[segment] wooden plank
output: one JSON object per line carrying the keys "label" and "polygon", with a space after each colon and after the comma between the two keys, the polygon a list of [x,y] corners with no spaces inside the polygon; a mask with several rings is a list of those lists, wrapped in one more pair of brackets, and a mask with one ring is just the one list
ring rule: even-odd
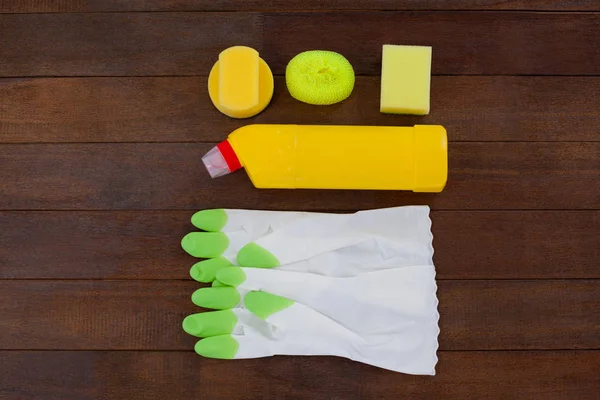
{"label": "wooden plank", "polygon": [[3,56],[3,61],[0,65],[0,76],[48,76],[159,75],[190,75],[207,74],[222,49],[235,45],[258,45],[261,35],[259,14],[239,13],[210,14],[198,13],[146,13],[122,14],[10,14],[0,15],[0,52]]}
{"label": "wooden plank", "polygon": [[449,183],[441,194],[389,191],[259,190],[254,188],[244,171],[212,180],[205,171],[201,158],[213,145],[206,143],[168,144],[67,144],[59,145],[25,144],[3,145],[0,149],[0,169],[5,172],[3,185],[0,189],[0,210],[57,210],[168,209],[241,208],[287,210],[352,210],[412,204],[427,204],[438,210],[493,209],[600,209],[600,143],[516,143],[452,143],[449,147]]}
{"label": "wooden plank", "polygon": [[[122,211],[118,212],[0,212],[0,279],[188,279],[188,269],[196,260],[180,250],[180,239],[194,229],[189,222],[192,211],[150,211],[140,212]],[[437,279],[501,279],[600,278],[598,263],[600,259],[600,212],[596,211],[527,211],[502,212],[488,211],[432,211],[433,226]]]}
{"label": "wooden plank", "polygon": [[251,360],[224,361],[203,359],[190,352],[13,352],[1,352],[4,368],[0,380],[0,396],[7,400],[28,400],[34,398],[49,400],[79,399],[86,400],[151,400],[203,398],[212,400],[313,399],[394,399],[400,398],[461,400],[468,399],[529,399],[562,400],[566,399],[597,400],[600,384],[597,372],[600,368],[600,351],[522,352],[440,352],[436,377],[414,376],[391,372],[347,360],[330,357],[274,357]]}
{"label": "wooden plank", "polygon": [[567,212],[561,211],[539,212],[483,212],[463,211],[459,212],[435,211],[432,214],[432,231],[434,235],[435,260],[438,279],[533,279],[572,278],[599,278],[600,248],[600,212]]}
{"label": "wooden plank", "polygon": [[189,279],[188,271],[194,260],[180,248],[181,238],[193,228],[189,222],[192,213],[186,211],[172,212],[152,212],[2,212],[0,216],[0,279]]}
{"label": "wooden plank", "polygon": [[443,332],[440,336],[440,348],[454,350],[531,349],[572,349],[597,348],[600,343],[600,282],[593,280],[569,280],[499,281],[485,280],[481,281],[441,281],[438,285],[438,296],[440,303],[440,328]]}
{"label": "wooden plank", "polygon": [[288,94],[283,77],[276,77],[276,93],[270,107],[258,116],[241,122],[222,115],[212,105],[207,94],[206,77],[111,78],[0,79],[0,118],[1,142],[171,142],[218,141],[242,124],[267,123],[394,125],[441,124],[449,131],[451,141],[552,141],[599,140],[596,127],[600,125],[600,109],[592,99],[600,90],[600,77],[520,77],[498,76],[435,76],[432,80],[432,111],[427,117],[386,115],[379,112],[380,81],[375,77],[358,77],[353,95],[346,101],[330,107],[317,107],[298,102]]}
{"label": "wooden plank", "polygon": [[288,61],[296,54],[307,49],[322,48],[340,52],[348,58],[359,75],[380,75],[381,44],[388,43],[430,45],[434,47],[433,73],[437,74],[570,75],[600,75],[600,45],[596,38],[600,25],[600,13],[458,12],[363,12],[358,19],[355,12],[252,13],[131,13],[67,14],[0,14],[0,53],[5,58],[0,67],[0,76],[75,76],[206,75],[222,49],[235,44],[250,45],[258,49],[276,74],[282,74]]}
{"label": "wooden plank", "polygon": [[193,0],[65,0],[58,1],[51,0],[1,0],[0,5],[0,13],[107,12],[140,11],[249,11],[256,10],[260,11],[271,10],[289,11],[298,10],[538,10],[589,11],[600,10],[598,3],[593,0],[511,0],[499,2],[495,0],[480,0],[476,2],[464,0],[401,0],[304,0],[300,2],[291,2],[287,0],[223,0],[200,2]]}
{"label": "wooden plank", "polygon": [[[93,350],[191,350],[196,340],[182,331],[181,322],[185,316],[199,310],[190,302],[190,295],[201,285],[192,281],[25,281],[9,280],[0,282],[0,327],[3,334],[0,338],[0,349]],[[558,349],[597,349],[600,345],[600,280],[533,280],[529,281],[509,280],[444,280],[438,282],[440,322],[440,350],[535,350]]]}

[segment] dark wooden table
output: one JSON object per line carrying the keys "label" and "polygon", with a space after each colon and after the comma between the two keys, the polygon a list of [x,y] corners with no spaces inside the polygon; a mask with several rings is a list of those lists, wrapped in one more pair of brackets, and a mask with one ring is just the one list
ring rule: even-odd
{"label": "dark wooden table", "polygon": [[[600,3],[596,0],[476,0],[212,0],[0,0],[0,400],[269,399],[600,399]],[[408,376],[332,357],[277,357],[232,362],[204,359],[192,352],[195,341],[180,328],[182,317],[196,311],[189,298],[198,285],[187,276],[192,260],[179,247],[180,238],[192,229],[189,219],[195,210],[221,207],[283,210],[346,211],[412,204],[431,205],[441,318],[439,361],[436,377]],[[449,132],[450,181],[442,194],[416,194],[407,192],[273,191],[254,189],[243,172],[212,181],[203,170],[201,155],[235,128],[251,122],[286,123],[407,125],[421,123],[443,124]],[[262,115],[247,121],[230,120],[215,110],[207,97],[207,74],[222,48],[242,44],[256,47],[277,75],[274,101]],[[378,110],[381,47],[384,43],[433,45],[432,113],[425,117],[381,115]],[[342,104],[320,108],[299,103],[288,96],[282,76],[286,63],[298,52],[317,48],[341,52],[351,61],[358,75],[354,94]]]}

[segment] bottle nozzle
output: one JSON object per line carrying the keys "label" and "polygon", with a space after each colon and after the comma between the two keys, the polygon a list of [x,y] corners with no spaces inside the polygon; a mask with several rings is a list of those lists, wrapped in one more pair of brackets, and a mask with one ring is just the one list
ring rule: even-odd
{"label": "bottle nozzle", "polygon": [[212,179],[213,178],[221,177],[241,168],[242,166],[230,143],[226,140],[225,140],[213,148],[202,157],[202,160]]}

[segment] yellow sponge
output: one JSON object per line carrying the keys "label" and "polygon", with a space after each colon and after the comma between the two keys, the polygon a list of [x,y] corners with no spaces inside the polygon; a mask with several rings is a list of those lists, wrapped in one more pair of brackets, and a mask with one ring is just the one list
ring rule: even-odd
{"label": "yellow sponge", "polygon": [[384,45],[382,57],[381,89],[380,110],[383,113],[426,115],[430,110],[430,90],[431,68],[432,48],[428,46],[414,46]]}
{"label": "yellow sponge", "polygon": [[261,58],[256,50],[245,46],[233,46],[219,53],[219,59],[214,65],[210,73],[208,83],[209,96],[215,107],[227,116],[234,118],[246,118],[254,116],[264,110],[272,99],[274,85],[272,72],[266,62]]}

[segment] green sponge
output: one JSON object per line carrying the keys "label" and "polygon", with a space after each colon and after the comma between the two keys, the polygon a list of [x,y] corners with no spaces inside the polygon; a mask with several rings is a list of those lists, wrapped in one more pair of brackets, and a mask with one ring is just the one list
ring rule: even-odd
{"label": "green sponge", "polygon": [[286,70],[286,82],[289,92],[295,99],[309,104],[320,105],[330,105],[341,101],[349,97],[353,89],[355,81],[354,71],[348,60],[340,54],[331,51],[313,50],[297,54],[288,64]]}

